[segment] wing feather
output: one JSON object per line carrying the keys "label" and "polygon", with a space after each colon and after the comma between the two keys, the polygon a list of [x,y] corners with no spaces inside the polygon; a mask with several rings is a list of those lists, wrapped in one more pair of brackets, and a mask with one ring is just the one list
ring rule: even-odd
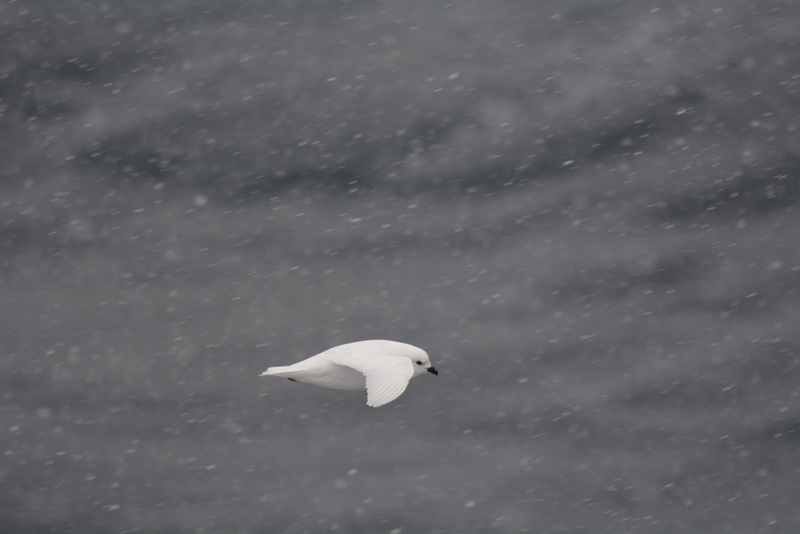
{"label": "wing feather", "polygon": [[351,368],[361,373],[366,377],[367,397],[367,405],[374,407],[378,407],[388,403],[400,396],[405,390],[414,373],[413,365],[409,359],[402,357],[387,355],[335,355],[330,357],[330,362]]}

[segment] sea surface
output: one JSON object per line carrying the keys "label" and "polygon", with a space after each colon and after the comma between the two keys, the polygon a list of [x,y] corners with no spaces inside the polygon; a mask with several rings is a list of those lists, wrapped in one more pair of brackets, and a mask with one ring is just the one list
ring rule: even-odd
{"label": "sea surface", "polygon": [[[787,533],[800,531],[800,12],[797,1],[331,2],[18,0],[0,2],[0,532],[7,533],[578,533]],[[333,391],[257,376],[268,366],[292,363],[335,345],[363,339],[394,339],[426,348],[440,375],[416,378],[397,401],[376,410],[365,405],[365,394]]]}

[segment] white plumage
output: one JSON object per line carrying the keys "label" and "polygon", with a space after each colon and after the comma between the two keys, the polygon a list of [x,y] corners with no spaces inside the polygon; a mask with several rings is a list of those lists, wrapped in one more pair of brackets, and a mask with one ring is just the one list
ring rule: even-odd
{"label": "white plumage", "polygon": [[309,358],[288,366],[269,367],[261,376],[274,376],[287,378],[294,381],[337,390],[367,390],[367,405],[374,407],[379,407],[399,397],[405,390],[411,378],[427,372],[438,375],[425,351],[409,344],[384,340],[367,340],[337,346]]}

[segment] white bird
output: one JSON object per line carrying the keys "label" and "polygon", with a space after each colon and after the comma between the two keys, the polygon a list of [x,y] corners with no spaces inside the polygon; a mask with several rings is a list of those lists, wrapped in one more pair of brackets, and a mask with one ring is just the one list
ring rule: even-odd
{"label": "white bird", "polygon": [[379,407],[399,397],[405,390],[411,378],[428,372],[438,376],[438,371],[432,366],[428,354],[420,348],[404,343],[385,340],[365,340],[337,346],[304,360],[288,366],[270,367],[259,376],[278,376],[294,381],[332,389],[357,391],[367,389],[367,405],[374,407]]}

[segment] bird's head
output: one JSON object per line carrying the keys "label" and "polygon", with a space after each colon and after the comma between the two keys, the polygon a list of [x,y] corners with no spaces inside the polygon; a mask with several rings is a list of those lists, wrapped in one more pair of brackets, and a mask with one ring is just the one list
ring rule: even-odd
{"label": "bird's head", "polygon": [[438,372],[432,364],[427,353],[421,349],[417,349],[414,353],[407,355],[412,362],[414,369],[414,376],[417,376],[426,372],[430,373],[434,375],[438,375]]}

